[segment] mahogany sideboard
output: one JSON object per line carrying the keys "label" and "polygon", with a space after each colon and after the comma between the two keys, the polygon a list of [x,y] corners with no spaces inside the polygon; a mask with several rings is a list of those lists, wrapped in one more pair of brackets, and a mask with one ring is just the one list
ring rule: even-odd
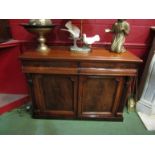
{"label": "mahogany sideboard", "polygon": [[22,70],[26,75],[31,88],[32,99],[33,105],[33,117],[38,118],[58,118],[65,119],[63,118],[76,119],[97,119],[116,120],[123,121],[123,108],[127,100],[129,89],[133,80],[135,79],[138,73],[138,67],[142,60],[131,53],[127,52],[120,54],[113,53],[103,48],[93,48],[92,52],[85,54],[74,53],[69,51],[67,47],[52,47],[49,53],[43,54],[34,50],[25,51],[20,57],[22,64]]}

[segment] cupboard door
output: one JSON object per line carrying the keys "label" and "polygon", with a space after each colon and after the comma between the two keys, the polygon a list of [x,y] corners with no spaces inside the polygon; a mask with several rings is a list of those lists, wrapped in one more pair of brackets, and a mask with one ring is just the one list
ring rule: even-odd
{"label": "cupboard door", "polygon": [[[45,116],[49,116],[53,118],[62,117],[70,118],[69,117],[73,118],[76,116],[77,108],[77,77],[75,76],[54,75],[46,74],[42,75],[36,74],[33,77],[34,92],[35,96],[36,110],[36,115]],[[37,112],[37,109],[41,110]]]}
{"label": "cupboard door", "polygon": [[124,79],[123,77],[105,76],[81,76],[79,80],[79,92],[78,111],[78,117],[81,118],[110,118],[108,117],[114,118],[116,117],[118,108],[121,101],[121,98],[123,89]]}

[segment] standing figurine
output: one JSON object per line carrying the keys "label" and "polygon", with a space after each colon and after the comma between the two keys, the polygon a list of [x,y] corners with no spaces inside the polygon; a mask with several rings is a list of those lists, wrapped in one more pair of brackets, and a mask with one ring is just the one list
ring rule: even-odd
{"label": "standing figurine", "polygon": [[125,40],[125,36],[129,34],[130,28],[130,26],[128,22],[124,19],[118,19],[116,23],[113,24],[112,29],[105,29],[105,32],[110,32],[114,33],[114,37],[111,45],[111,51],[118,53],[121,53],[126,51],[126,49],[124,47]]}

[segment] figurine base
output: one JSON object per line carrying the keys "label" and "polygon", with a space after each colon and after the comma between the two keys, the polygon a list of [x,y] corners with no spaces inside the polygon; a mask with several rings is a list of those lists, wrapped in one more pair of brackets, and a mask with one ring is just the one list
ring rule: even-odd
{"label": "figurine base", "polygon": [[127,52],[127,50],[125,51],[120,51],[122,52],[118,51],[120,52],[116,51],[111,51],[113,50],[109,51],[115,53],[119,54]]}
{"label": "figurine base", "polygon": [[111,46],[111,52],[114,52],[119,54],[123,53],[127,51],[126,48],[122,47],[120,50],[116,49],[113,49]]}
{"label": "figurine base", "polygon": [[91,48],[85,46],[81,47],[71,46],[70,49],[70,51],[78,53],[89,53],[91,50]]}

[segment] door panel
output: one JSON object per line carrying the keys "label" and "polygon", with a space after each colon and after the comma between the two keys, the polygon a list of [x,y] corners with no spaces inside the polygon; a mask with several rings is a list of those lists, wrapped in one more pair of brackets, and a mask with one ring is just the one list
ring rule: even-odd
{"label": "door panel", "polygon": [[[60,116],[75,116],[76,114],[77,108],[77,77],[73,76],[51,75],[45,74],[47,75],[35,75],[35,80],[34,80],[38,86],[35,90],[36,94],[36,101],[38,96],[40,98],[38,104],[43,111],[42,112],[47,115],[55,117]],[[41,99],[41,103],[40,101]]]}
{"label": "door panel", "polygon": [[124,81],[122,77],[104,76],[81,76],[80,78],[79,97],[79,104],[78,111],[79,117],[99,117],[110,116],[114,116],[117,111],[117,109],[119,105],[120,99],[122,92],[123,85]]}

